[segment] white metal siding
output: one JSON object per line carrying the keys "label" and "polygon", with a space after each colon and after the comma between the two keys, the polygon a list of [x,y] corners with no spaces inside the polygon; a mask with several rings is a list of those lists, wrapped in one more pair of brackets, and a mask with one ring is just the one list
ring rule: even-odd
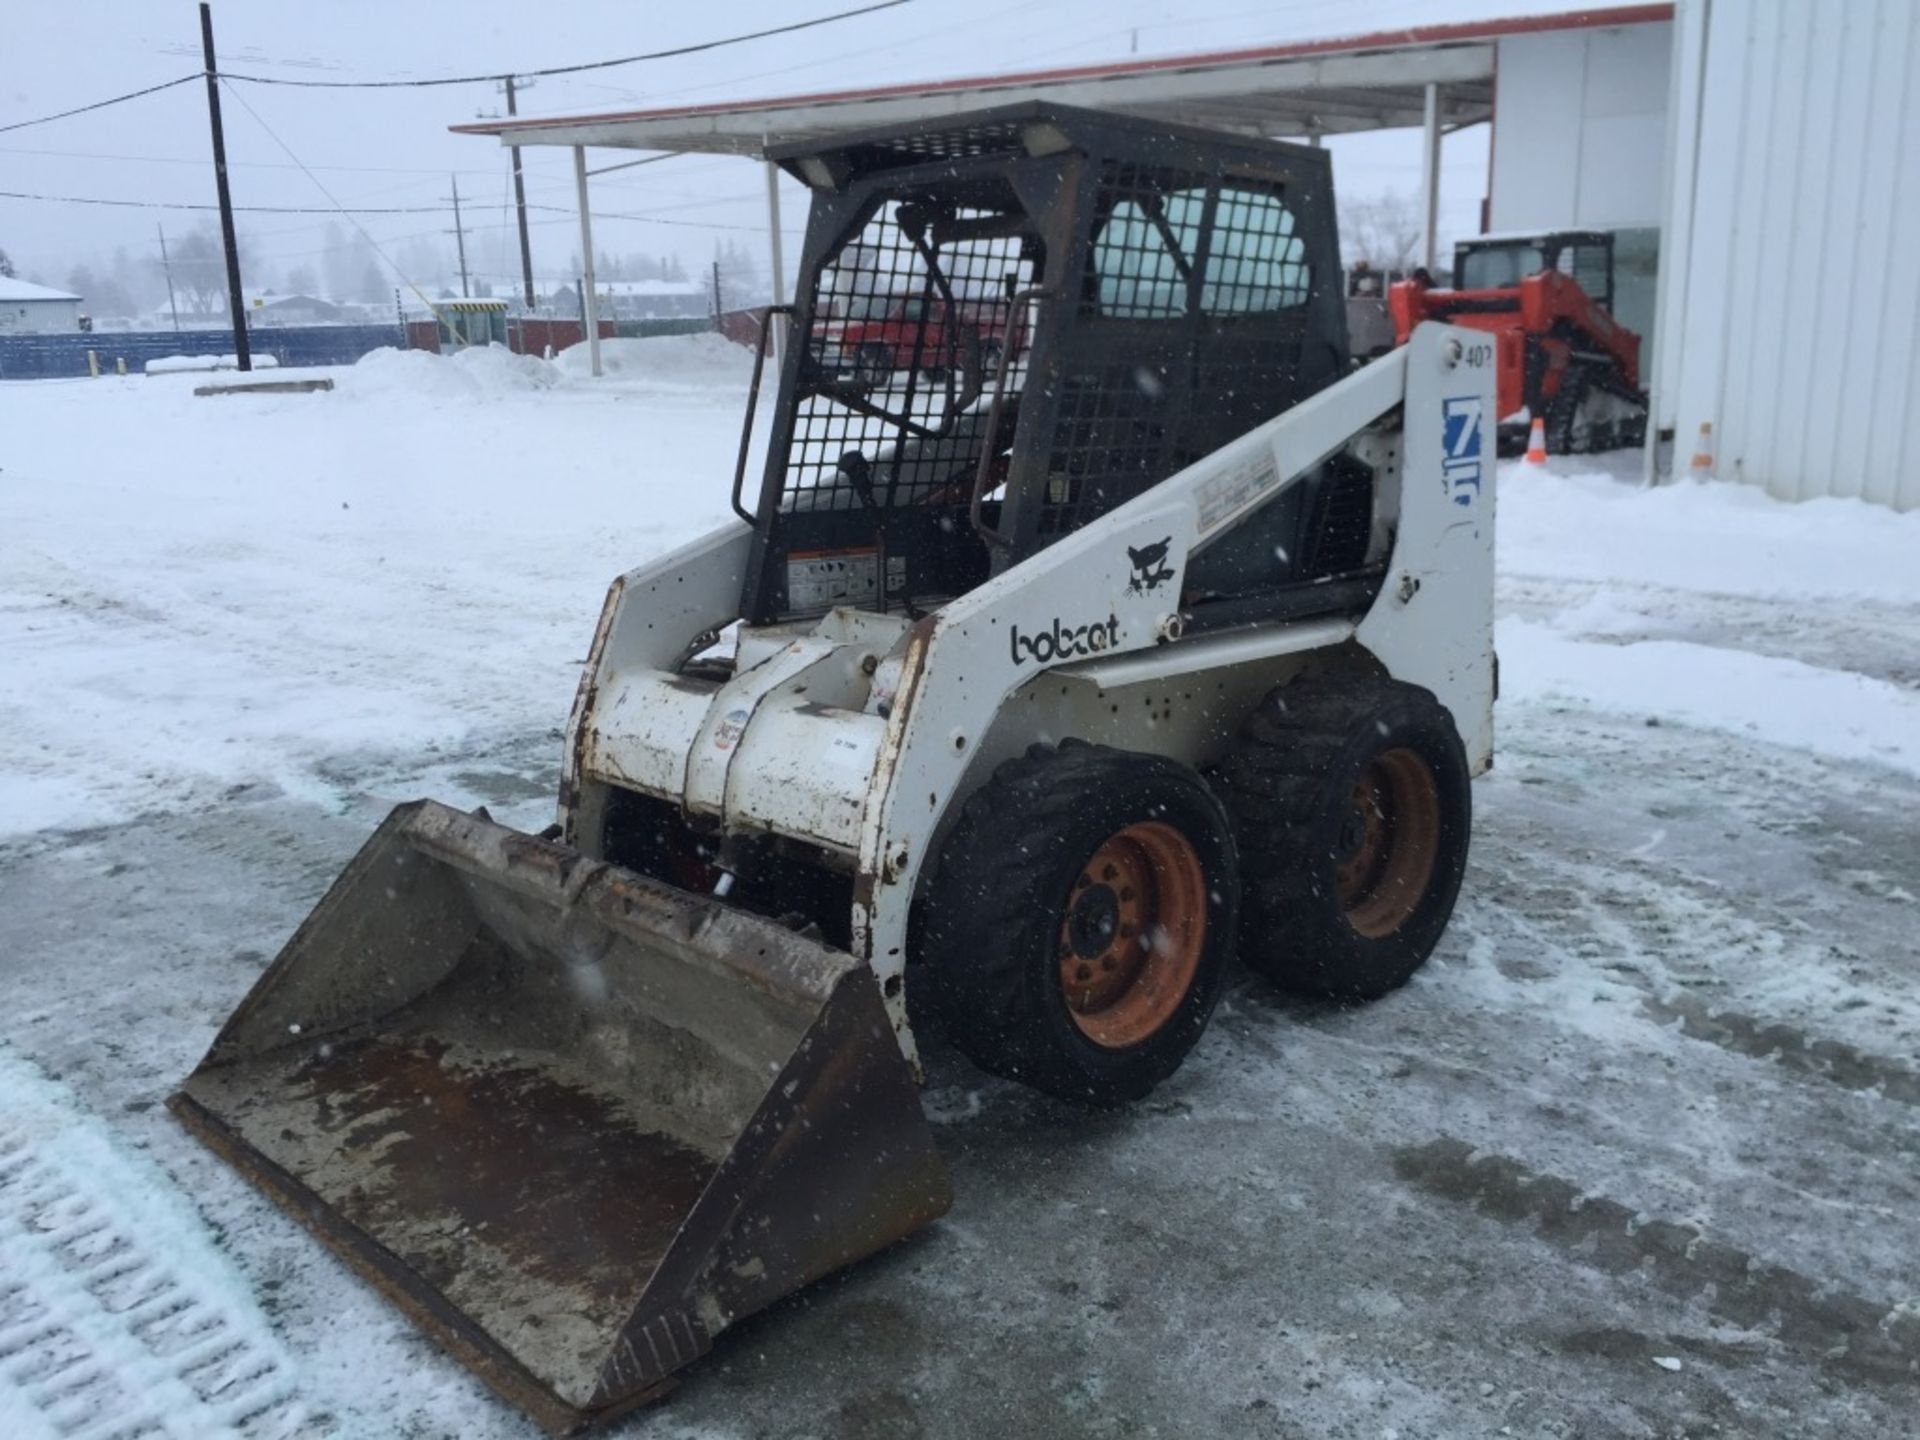
{"label": "white metal siding", "polygon": [[1684,469],[1703,420],[1713,423],[1716,472],[1786,497],[1856,496],[1904,509],[1920,506],[1920,274],[1914,247],[1920,224],[1920,14],[1912,0],[1852,0],[1829,6],[1796,0],[1683,0],[1670,204],[1674,218],[1661,314],[1656,406],[1661,424],[1674,426],[1676,466]]}
{"label": "white metal siding", "polygon": [[0,301],[0,333],[64,333],[77,332],[81,301],[74,299],[26,298]]}
{"label": "white metal siding", "polygon": [[1664,140],[1672,24],[1662,23],[1519,36],[1499,41],[1490,225],[1495,232],[1574,227],[1631,228],[1658,225],[1662,212],[1661,159]]}

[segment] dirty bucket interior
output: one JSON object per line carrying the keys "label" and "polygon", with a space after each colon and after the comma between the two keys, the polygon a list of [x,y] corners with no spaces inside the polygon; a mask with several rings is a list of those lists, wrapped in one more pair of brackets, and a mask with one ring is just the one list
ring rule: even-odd
{"label": "dirty bucket interior", "polygon": [[923,1225],[946,1208],[946,1180],[870,975],[844,955],[784,929],[447,809],[403,806],[355,861],[228,1024],[175,1102],[183,1118],[506,1393],[558,1429],[646,1397],[729,1321]]}

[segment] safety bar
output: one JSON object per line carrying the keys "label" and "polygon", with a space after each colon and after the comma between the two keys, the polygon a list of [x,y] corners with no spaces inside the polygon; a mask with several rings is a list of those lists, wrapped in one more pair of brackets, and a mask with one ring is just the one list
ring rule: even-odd
{"label": "safety bar", "polygon": [[[991,546],[1008,549],[1012,542],[985,522],[983,506],[989,487],[992,464],[997,448],[998,428],[1003,406],[1007,375],[1014,363],[1011,342],[1003,348],[1000,366],[997,371],[970,503],[969,516],[973,529]],[[1021,308],[1030,301],[1047,298],[1050,292],[1043,287],[1032,287],[1015,293],[1009,298],[1008,319],[1008,342],[1020,333],[1019,320]]]}
{"label": "safety bar", "polygon": [[797,310],[793,304],[768,306],[758,337],[746,410],[731,496],[731,506],[735,513],[750,525],[758,525],[758,516],[742,507],[741,499],[753,428],[769,339],[774,329],[774,318],[779,315],[793,316]]}

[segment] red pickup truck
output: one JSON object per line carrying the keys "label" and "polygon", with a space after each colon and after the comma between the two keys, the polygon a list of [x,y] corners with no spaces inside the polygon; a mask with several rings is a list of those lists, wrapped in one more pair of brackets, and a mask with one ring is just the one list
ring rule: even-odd
{"label": "red pickup truck", "polygon": [[865,383],[885,384],[894,373],[915,369],[934,376],[968,365],[970,345],[977,344],[981,373],[992,376],[1009,350],[1024,345],[1024,324],[1010,321],[1005,303],[951,304],[944,300],[916,296],[894,299],[872,315],[818,323],[815,332],[816,358],[831,368],[846,371]]}

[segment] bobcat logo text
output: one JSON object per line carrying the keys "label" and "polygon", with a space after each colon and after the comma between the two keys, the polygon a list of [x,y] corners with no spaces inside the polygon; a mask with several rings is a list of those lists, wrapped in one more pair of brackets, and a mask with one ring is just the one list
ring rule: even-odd
{"label": "bobcat logo text", "polygon": [[1061,659],[1099,654],[1117,646],[1118,615],[1110,614],[1107,620],[1077,625],[1066,624],[1056,616],[1047,628],[1024,634],[1017,623],[1009,628],[1010,651],[1013,664],[1018,665],[1030,660],[1045,665]]}

